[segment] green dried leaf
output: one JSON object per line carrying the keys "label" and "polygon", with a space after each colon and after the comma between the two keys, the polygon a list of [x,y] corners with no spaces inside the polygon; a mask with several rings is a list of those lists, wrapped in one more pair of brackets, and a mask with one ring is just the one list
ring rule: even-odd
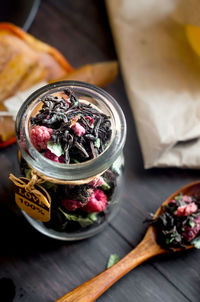
{"label": "green dried leaf", "polygon": [[97,213],[90,213],[85,217],[80,216],[82,215],[70,214],[69,214],[65,212],[60,208],[59,208],[60,210],[64,215],[68,221],[73,221],[77,222],[82,226],[80,227],[85,227],[90,225],[94,223],[97,219]]}
{"label": "green dried leaf", "polygon": [[73,162],[75,163],[79,163],[81,162],[75,159],[73,159]]}
{"label": "green dried leaf", "polygon": [[182,194],[180,193],[177,197],[176,195],[174,199],[177,201],[178,201],[182,198]]}
{"label": "green dried leaf", "polygon": [[192,229],[195,225],[195,222],[192,220],[189,221],[189,225]]}
{"label": "green dried leaf", "polygon": [[94,141],[94,146],[97,148],[101,147],[100,146],[100,142],[101,144],[100,138],[97,138],[95,142]]}
{"label": "green dried leaf", "polygon": [[200,238],[198,237],[199,238],[195,238],[195,239],[191,241],[191,244],[193,244],[195,248],[200,249]]}
{"label": "green dried leaf", "polygon": [[107,268],[111,267],[112,266],[118,262],[119,260],[119,256],[116,254],[111,254],[109,257],[107,264]]}
{"label": "green dried leaf", "polygon": [[61,144],[56,144],[50,141],[47,143],[47,148],[54,154],[59,157],[64,154],[64,150],[62,148]]}
{"label": "green dried leaf", "polygon": [[110,185],[104,181],[103,185],[100,187],[104,190],[109,190],[110,189]]}

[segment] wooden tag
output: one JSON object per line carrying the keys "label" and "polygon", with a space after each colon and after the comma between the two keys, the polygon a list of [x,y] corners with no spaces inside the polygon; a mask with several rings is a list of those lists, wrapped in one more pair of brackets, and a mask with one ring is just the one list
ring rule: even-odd
{"label": "wooden tag", "polygon": [[[18,206],[30,216],[35,219],[42,221],[42,222],[46,222],[50,220],[51,198],[50,196],[44,188],[39,185],[35,185],[31,191],[25,189],[15,184],[15,200]],[[30,180],[26,178],[23,177],[19,178],[19,179],[28,184]]]}

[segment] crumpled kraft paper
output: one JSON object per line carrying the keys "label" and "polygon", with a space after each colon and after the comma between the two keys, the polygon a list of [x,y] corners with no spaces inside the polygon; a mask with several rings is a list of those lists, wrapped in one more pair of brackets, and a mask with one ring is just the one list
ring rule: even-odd
{"label": "crumpled kraft paper", "polygon": [[[182,23],[186,23],[187,15],[191,16],[187,10],[189,4],[193,5],[197,0],[119,0],[107,0],[106,3],[111,26],[121,66],[127,92],[133,112],[143,155],[145,168],[158,167],[169,167],[200,168],[200,60],[189,44],[185,34],[185,29]],[[198,14],[195,18],[195,25],[200,25],[200,18]],[[195,11],[191,5],[191,12]]]}

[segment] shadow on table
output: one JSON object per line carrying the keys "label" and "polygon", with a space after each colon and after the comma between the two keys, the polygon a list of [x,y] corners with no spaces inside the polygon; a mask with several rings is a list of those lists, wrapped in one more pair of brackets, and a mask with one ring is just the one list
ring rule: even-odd
{"label": "shadow on table", "polygon": [[9,187],[6,194],[0,191],[0,229],[1,243],[0,256],[15,256],[20,255],[29,256],[36,253],[36,251],[41,252],[45,252],[57,249],[63,245],[68,245],[68,243],[60,241],[55,240],[44,236],[31,227],[24,217],[21,213],[14,201],[14,195],[12,190],[12,186]]}

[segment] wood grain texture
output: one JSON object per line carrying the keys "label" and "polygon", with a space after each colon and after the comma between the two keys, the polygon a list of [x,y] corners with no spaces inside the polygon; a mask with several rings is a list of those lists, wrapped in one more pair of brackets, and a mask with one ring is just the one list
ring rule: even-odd
{"label": "wood grain texture", "polygon": [[[8,176],[9,172],[17,173],[18,169],[15,145],[0,151],[0,232],[1,238],[0,261],[0,277],[12,278],[16,287],[16,296],[14,302],[52,302],[104,270],[110,253],[116,253],[122,258],[143,238],[147,225],[142,222],[149,212],[154,212],[163,200],[173,192],[187,183],[200,179],[200,172],[192,170],[164,169],[158,169],[144,170],[142,158],[134,123],[122,79],[120,74],[115,82],[105,87],[106,91],[110,93],[120,104],[126,116],[128,127],[128,135],[126,145],[124,150],[126,163],[125,187],[122,193],[121,211],[104,232],[90,239],[74,243],[65,243],[48,239],[32,229],[17,210],[13,202],[13,197]],[[30,30],[31,34],[59,49],[74,67],[96,62],[117,59],[104,7],[103,1],[83,0],[46,0],[41,2],[41,6]],[[170,302],[199,302],[200,270],[200,254],[196,251],[190,251],[179,255],[163,255],[140,266],[120,280],[97,300],[101,302]]]}
{"label": "wood grain texture", "polygon": [[133,269],[150,258],[158,255],[167,253],[167,251],[158,245],[155,238],[155,231],[153,227],[149,227],[145,236],[143,240],[137,246],[137,247],[130,252],[118,262],[113,266],[96,276],[86,282],[65,295],[57,300],[56,302],[74,302],[72,301],[81,302],[93,302],[98,298],[117,281]]}

